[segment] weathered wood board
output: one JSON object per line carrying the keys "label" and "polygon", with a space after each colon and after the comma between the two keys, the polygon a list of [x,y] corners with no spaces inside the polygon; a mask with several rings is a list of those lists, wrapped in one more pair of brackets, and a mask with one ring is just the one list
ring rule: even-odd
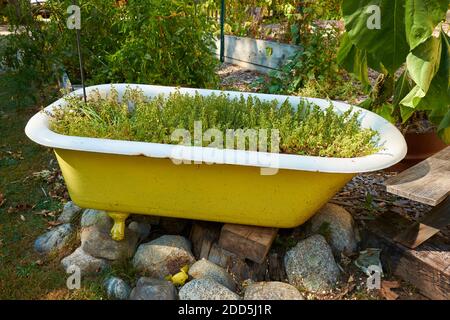
{"label": "weathered wood board", "polygon": [[190,239],[192,243],[193,251],[195,257],[199,260],[203,258],[208,259],[212,245],[219,239],[220,231],[222,225],[218,223],[198,221],[196,221],[192,226],[190,234]]}
{"label": "weathered wood board", "polygon": [[283,261],[283,256],[277,253],[270,253],[268,257],[268,265],[269,279],[273,281],[286,281],[287,276],[286,275],[284,266]]}
{"label": "weathered wood board", "polygon": [[225,224],[222,228],[219,240],[219,246],[238,255],[239,256],[253,261],[259,263],[263,262],[277,234],[278,230],[277,228],[271,228],[251,226],[231,224]]}
{"label": "weathered wood board", "polygon": [[423,244],[415,250],[406,247],[392,240],[400,231],[405,229],[410,223],[410,221],[396,214],[387,212],[373,221],[366,223],[366,227],[362,230],[363,247],[375,247],[383,249],[381,256],[385,272],[393,273],[407,281],[419,289],[427,297],[433,299],[450,299],[450,245],[449,241],[438,234]]}
{"label": "weathered wood board", "polygon": [[394,194],[413,200],[430,205],[435,206],[444,200],[450,194],[450,146],[449,146],[431,157],[393,177],[386,180],[385,183],[387,191]]}
{"label": "weathered wood board", "polygon": [[[298,50],[302,50],[300,46],[280,43],[274,41],[270,41],[237,36],[225,35],[225,49],[224,51],[225,61],[234,64],[239,65],[248,69],[266,73],[272,70],[277,70],[286,63],[287,59],[294,55]],[[215,41],[216,47],[214,53],[219,56],[220,52],[220,38]]]}
{"label": "weathered wood board", "polygon": [[252,279],[257,280],[254,276],[253,271],[246,262],[235,254],[226,250],[222,248],[215,242],[211,246],[207,259],[212,262],[224,268],[231,273],[238,284],[247,279]]}
{"label": "weathered wood board", "polygon": [[426,215],[424,219],[419,222],[414,223],[410,226],[404,231],[400,234],[394,238],[394,240],[410,248],[414,249],[446,227],[448,225],[450,225],[450,196],[448,196],[447,199],[442,202],[437,206],[431,210],[431,212]]}

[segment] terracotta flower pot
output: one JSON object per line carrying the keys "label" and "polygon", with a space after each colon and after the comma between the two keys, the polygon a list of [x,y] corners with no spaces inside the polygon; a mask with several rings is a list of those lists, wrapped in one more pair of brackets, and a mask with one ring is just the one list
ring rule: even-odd
{"label": "terracotta flower pot", "polygon": [[447,146],[439,137],[435,131],[423,133],[409,132],[405,134],[405,140],[406,140],[408,149],[406,157],[400,162],[395,165],[384,170],[386,171],[393,171],[400,172],[405,170],[409,168],[431,156],[441,150]]}

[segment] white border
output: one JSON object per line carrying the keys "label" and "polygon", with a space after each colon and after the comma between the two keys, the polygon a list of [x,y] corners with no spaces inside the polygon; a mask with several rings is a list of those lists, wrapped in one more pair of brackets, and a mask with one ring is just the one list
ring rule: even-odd
{"label": "white border", "polygon": [[[379,132],[380,140],[384,147],[382,151],[368,156],[352,158],[339,158],[295,155],[289,154],[278,154],[277,162],[268,166],[273,168],[335,173],[351,173],[370,172],[386,168],[402,160],[406,154],[407,146],[403,136],[397,128],[386,120],[376,114],[361,108],[353,106],[354,111],[361,111],[360,119],[362,127],[371,128]],[[28,122],[25,129],[26,135],[35,142],[48,147],[91,152],[124,155],[141,155],[158,158],[170,158],[174,153],[174,148],[181,148],[177,145],[82,137],[61,135],[50,130],[48,116],[43,112],[38,112]],[[178,90],[182,93],[192,93],[198,92],[203,95],[222,92],[227,93],[231,97],[235,97],[252,95],[257,97],[261,100],[276,100],[281,103],[287,99],[295,106],[302,99],[315,103],[322,108],[329,107],[330,101],[322,99],[280,95],[262,94],[243,92],[182,88],[162,86],[130,84],[104,84],[86,87],[87,94],[94,90],[98,90],[102,93],[107,93],[113,87],[118,91],[119,95],[123,94],[127,87],[140,89],[148,96],[154,96],[160,94],[165,94]],[[212,148],[198,147],[183,147],[192,152],[182,152],[183,156],[180,160],[197,160],[199,153],[203,155],[202,160],[206,162],[262,167],[258,161],[249,161],[256,151],[248,151],[228,149],[217,149],[213,152],[206,152]],[[55,108],[67,103],[62,97],[44,109],[50,113]],[[352,107],[345,103],[333,101],[333,105],[337,112],[342,112]],[[71,92],[71,95],[82,96],[82,89]],[[226,159],[236,159],[231,162]]]}

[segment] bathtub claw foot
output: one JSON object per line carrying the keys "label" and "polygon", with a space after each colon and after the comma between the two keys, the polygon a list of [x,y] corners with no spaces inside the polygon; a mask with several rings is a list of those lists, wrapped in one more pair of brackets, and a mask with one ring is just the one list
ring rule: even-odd
{"label": "bathtub claw foot", "polygon": [[128,213],[109,212],[108,215],[114,220],[114,224],[111,230],[111,235],[112,239],[116,241],[120,241],[124,239],[125,235],[125,221],[129,215]]}

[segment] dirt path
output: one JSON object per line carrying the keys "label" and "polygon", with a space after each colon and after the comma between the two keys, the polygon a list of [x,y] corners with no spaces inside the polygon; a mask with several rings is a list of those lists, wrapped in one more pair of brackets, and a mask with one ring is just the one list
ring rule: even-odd
{"label": "dirt path", "polygon": [[220,88],[224,90],[243,91],[258,92],[258,87],[253,84],[257,79],[264,76],[263,74],[234,65],[227,63],[223,63],[220,67],[217,72],[220,78]]}

